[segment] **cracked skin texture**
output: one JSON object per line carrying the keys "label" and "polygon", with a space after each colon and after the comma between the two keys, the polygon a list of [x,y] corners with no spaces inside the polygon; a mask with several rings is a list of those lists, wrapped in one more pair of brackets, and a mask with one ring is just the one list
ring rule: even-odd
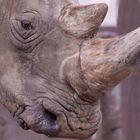
{"label": "cracked skin texture", "polygon": [[[87,138],[96,132],[100,125],[102,119],[100,109],[100,97],[103,96],[108,89],[112,88],[125,78],[132,69],[129,63],[136,59],[136,55],[140,50],[137,46],[139,40],[133,41],[129,45],[124,42],[120,43],[119,38],[108,40],[96,39],[96,34],[107,12],[107,8],[106,4],[96,4],[85,6],[80,6],[76,0],[1,0],[0,3],[0,99],[1,103],[5,105],[22,128],[26,129],[30,129],[38,133],[44,134],[47,136],[69,138]],[[128,58],[126,54],[123,59],[115,57],[113,63],[108,64],[108,60],[113,58],[112,46],[115,44],[125,44],[128,54],[133,54]],[[101,62],[99,68],[99,74],[98,76],[97,68],[94,64]],[[123,65],[125,58],[131,59],[127,64]],[[137,29],[132,35],[135,34],[135,38],[139,37],[140,35],[135,33],[140,31]],[[134,49],[129,48],[135,44],[133,42],[138,42]],[[117,67],[119,60],[122,60],[119,67]],[[123,53],[120,46],[119,54]],[[106,68],[110,66],[110,71]],[[131,35],[127,37],[131,39]],[[102,72],[106,70],[106,73]],[[102,61],[97,61],[101,59]],[[112,74],[112,69],[114,70]]]}

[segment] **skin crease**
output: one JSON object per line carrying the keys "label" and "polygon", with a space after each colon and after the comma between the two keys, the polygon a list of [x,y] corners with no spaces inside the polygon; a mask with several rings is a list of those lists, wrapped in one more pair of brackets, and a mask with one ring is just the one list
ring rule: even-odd
{"label": "skin crease", "polygon": [[[96,132],[100,125],[102,117],[100,111],[100,104],[99,98],[109,89],[115,86],[129,74],[131,70],[131,66],[126,67],[122,65],[112,74],[108,75],[108,72],[112,72],[117,67],[116,63],[117,59],[113,62],[108,71],[106,69],[105,64],[109,67],[108,61],[111,57],[106,58],[106,54],[109,56],[113,51],[107,51],[103,54],[103,50],[108,50],[107,47],[110,43],[112,45],[120,43],[118,38],[109,40],[93,39],[107,12],[107,6],[104,4],[100,4],[88,6],[79,6],[77,1],[73,0],[13,0],[9,1],[4,0],[0,2],[0,82],[0,95],[1,103],[5,105],[19,124],[19,125],[25,129],[30,129],[38,133],[42,133],[48,136],[54,137],[87,138]],[[135,51],[127,47],[125,48],[132,54],[131,61],[138,53],[140,48],[136,47]],[[100,71],[98,72],[94,64],[98,62],[99,58],[98,54],[102,54],[103,62],[99,66]],[[99,76],[102,75],[103,71],[106,71],[105,79]],[[94,52],[96,50],[93,54],[89,55],[90,52]],[[101,50],[99,46],[104,47]],[[79,25],[81,25],[81,29],[80,31]],[[109,78],[111,77],[116,77],[113,79]],[[131,45],[134,45],[133,40]],[[106,86],[105,83],[109,83]]]}

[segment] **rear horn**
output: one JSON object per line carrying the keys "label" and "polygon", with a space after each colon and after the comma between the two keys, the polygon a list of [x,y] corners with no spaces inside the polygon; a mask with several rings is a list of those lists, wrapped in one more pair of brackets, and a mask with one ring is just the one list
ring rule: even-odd
{"label": "rear horn", "polygon": [[76,37],[76,38],[80,38],[89,36],[92,32],[92,34],[94,33],[95,34],[98,30],[105,17],[108,10],[108,6],[107,5],[103,3],[99,3],[99,4],[86,5],[80,6],[73,6],[73,5],[65,7],[66,8],[62,9],[61,14],[59,18],[60,25],[62,29],[66,31],[68,33]]}

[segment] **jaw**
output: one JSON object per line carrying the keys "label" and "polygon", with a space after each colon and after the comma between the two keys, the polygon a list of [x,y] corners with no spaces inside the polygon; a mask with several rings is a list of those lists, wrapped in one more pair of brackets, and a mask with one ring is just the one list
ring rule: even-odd
{"label": "jaw", "polygon": [[61,130],[59,134],[58,133],[58,137],[79,139],[83,139],[87,138],[96,133],[96,132],[99,128],[101,121],[101,115],[99,107],[99,103],[98,105],[94,105],[94,107],[89,105],[81,105],[82,110],[78,109],[79,112],[76,112],[78,114],[75,114],[75,112],[67,112],[65,114],[64,111],[61,115],[62,118],[60,118],[61,128],[62,132]]}
{"label": "jaw", "polygon": [[[101,122],[101,119],[100,106],[98,102],[92,103],[93,104],[84,101],[79,98],[79,97],[75,95],[75,99],[73,99],[70,101],[64,101],[64,99],[60,99],[58,100],[54,98],[55,99],[47,99],[44,95],[44,98],[37,102],[35,103],[32,102],[32,105],[28,106],[26,106],[22,112],[18,115],[18,119],[22,120],[22,124],[21,122],[22,127],[30,129],[38,133],[44,134],[47,136],[51,137],[70,138],[80,139],[87,138],[94,134],[98,129]],[[67,99],[71,99],[70,95]]]}
{"label": "jaw", "polygon": [[[87,138],[96,133],[96,132],[99,128],[101,121],[102,117],[101,115],[99,102],[90,103],[83,101],[77,96],[77,97],[76,101],[70,101],[72,102],[67,101],[67,103],[63,103],[63,102],[64,101],[54,102],[53,101],[53,105],[57,107],[57,109],[50,109],[49,110],[47,102],[46,105],[44,100],[44,107],[45,105],[47,109],[45,110],[48,110],[53,113],[51,114],[56,114],[57,122],[60,127],[60,130],[56,136],[56,137],[65,138],[71,138],[80,139]],[[63,104],[59,104],[61,102]],[[76,95],[75,96],[76,98]]]}

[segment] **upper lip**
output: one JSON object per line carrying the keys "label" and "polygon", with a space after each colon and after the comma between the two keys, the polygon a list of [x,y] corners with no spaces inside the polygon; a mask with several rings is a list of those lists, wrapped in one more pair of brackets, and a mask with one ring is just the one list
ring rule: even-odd
{"label": "upper lip", "polygon": [[58,135],[60,128],[60,127],[57,121],[57,115],[54,113],[48,110],[47,110],[40,106],[36,107],[38,106],[34,107],[30,106],[31,107],[27,107],[22,114],[19,115],[19,118],[21,118],[27,126],[30,129],[38,133],[44,134],[48,136],[55,137]]}

